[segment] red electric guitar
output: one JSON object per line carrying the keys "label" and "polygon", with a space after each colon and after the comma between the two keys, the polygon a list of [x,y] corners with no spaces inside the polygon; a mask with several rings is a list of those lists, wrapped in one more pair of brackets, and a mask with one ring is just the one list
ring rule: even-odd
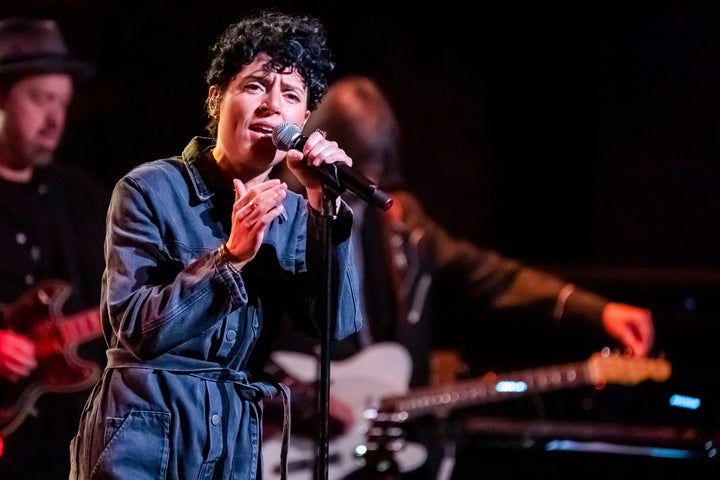
{"label": "red electric guitar", "polygon": [[0,313],[3,327],[24,335],[34,341],[38,360],[38,367],[29,377],[15,383],[0,378],[0,436],[6,437],[16,430],[33,410],[35,402],[45,393],[64,393],[77,392],[90,388],[100,377],[101,369],[96,363],[81,358],[77,353],[77,346],[100,336],[102,332],[98,306],[66,317],[62,313],[62,308],[72,290],[69,284],[60,280],[45,280],[26,292],[16,301],[9,305],[0,305]]}

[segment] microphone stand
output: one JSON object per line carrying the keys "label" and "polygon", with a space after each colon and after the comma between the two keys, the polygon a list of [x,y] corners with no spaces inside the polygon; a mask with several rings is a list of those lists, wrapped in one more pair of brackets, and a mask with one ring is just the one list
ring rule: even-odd
{"label": "microphone stand", "polygon": [[[331,322],[333,321],[332,288],[331,282],[333,269],[331,252],[332,238],[330,224],[337,214],[336,207],[336,200],[346,190],[341,184],[336,170],[334,175],[325,177],[333,182],[322,182],[323,193],[321,210],[322,246],[322,258],[325,269],[322,276],[323,290],[324,294],[321,303],[322,307],[322,317],[319,322],[321,332],[320,357],[318,368],[319,389],[318,394],[319,430],[318,450],[316,470],[316,480],[327,480],[329,467],[329,413],[331,356],[330,355]],[[388,210],[394,201],[382,191],[378,189],[373,185],[372,190],[358,197],[384,210]]]}
{"label": "microphone stand", "polygon": [[336,203],[339,193],[332,189],[323,187],[322,208],[321,214],[322,222],[322,255],[324,267],[322,278],[324,294],[322,300],[322,317],[319,323],[321,331],[320,360],[318,367],[319,388],[318,405],[320,419],[316,479],[321,480],[328,478],[329,460],[329,407],[330,385],[330,326],[333,319],[333,312],[331,298],[332,287],[331,282],[332,275],[331,232],[330,223],[337,214],[336,209]]}

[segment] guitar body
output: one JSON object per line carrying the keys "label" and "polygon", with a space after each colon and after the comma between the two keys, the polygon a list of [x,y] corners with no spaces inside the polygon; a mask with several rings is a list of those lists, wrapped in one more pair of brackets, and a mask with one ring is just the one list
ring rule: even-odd
{"label": "guitar body", "polygon": [[[412,368],[411,358],[405,349],[398,344],[388,342],[374,344],[352,357],[341,361],[331,362],[330,377],[332,395],[351,407],[354,419],[349,431],[330,440],[328,448],[328,480],[340,480],[363,466],[362,455],[355,455],[356,448],[366,443],[368,420],[363,416],[367,408],[385,395],[401,395],[407,392]],[[288,457],[288,480],[313,480],[315,476],[315,461],[318,455],[316,439],[292,435]],[[285,351],[273,352],[273,360],[290,375],[303,382],[317,381],[318,369],[317,359],[307,354]],[[394,452],[394,458],[400,471],[411,471],[423,464],[427,456],[425,448],[419,444],[407,442],[400,451]],[[272,438],[264,442],[264,479],[280,479],[281,438]]]}
{"label": "guitar body", "polygon": [[99,313],[96,307],[63,319],[62,308],[71,292],[71,287],[61,280],[46,280],[26,292],[13,304],[0,306],[3,327],[24,335],[34,341],[39,367],[28,377],[16,383],[0,379],[0,435],[6,437],[16,430],[33,410],[35,402],[44,394],[78,392],[89,388],[99,379],[101,371],[98,365],[82,358],[77,353],[78,343],[101,336]]}

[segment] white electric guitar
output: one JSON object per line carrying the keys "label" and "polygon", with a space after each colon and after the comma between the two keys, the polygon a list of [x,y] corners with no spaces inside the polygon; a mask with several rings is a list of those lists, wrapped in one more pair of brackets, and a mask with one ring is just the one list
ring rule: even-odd
{"label": "white electric guitar", "polygon": [[[640,359],[604,353],[595,353],[585,361],[498,374],[460,381],[446,385],[407,390],[412,366],[409,354],[401,345],[389,341],[372,345],[351,358],[331,363],[331,383],[332,395],[351,406],[355,420],[346,434],[330,439],[328,453],[328,480],[340,480],[360,468],[375,468],[368,463],[391,460],[399,472],[409,472],[421,466],[428,456],[423,445],[404,441],[400,432],[402,423],[427,415],[445,416],[455,409],[508,400],[532,394],[591,385],[615,384],[634,385],[646,380],[663,381],[670,377],[671,365],[664,359]],[[314,439],[292,435],[288,453],[288,480],[313,480],[318,448]],[[273,360],[290,375],[303,382],[312,382],[317,380],[317,359],[307,354],[279,350],[273,354]],[[281,438],[269,438],[264,443],[264,479],[280,479]]]}

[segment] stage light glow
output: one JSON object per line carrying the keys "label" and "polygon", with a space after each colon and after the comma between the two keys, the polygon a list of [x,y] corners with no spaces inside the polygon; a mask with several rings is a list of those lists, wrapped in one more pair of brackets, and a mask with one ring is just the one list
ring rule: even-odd
{"label": "stage light glow", "polygon": [[675,394],[670,397],[669,402],[670,406],[680,408],[688,409],[692,410],[696,410],[700,407],[701,403],[700,399],[696,397],[687,396],[685,395]]}
{"label": "stage light glow", "polygon": [[495,386],[497,392],[507,393],[520,392],[525,392],[527,389],[527,383],[520,381],[499,381]]}

